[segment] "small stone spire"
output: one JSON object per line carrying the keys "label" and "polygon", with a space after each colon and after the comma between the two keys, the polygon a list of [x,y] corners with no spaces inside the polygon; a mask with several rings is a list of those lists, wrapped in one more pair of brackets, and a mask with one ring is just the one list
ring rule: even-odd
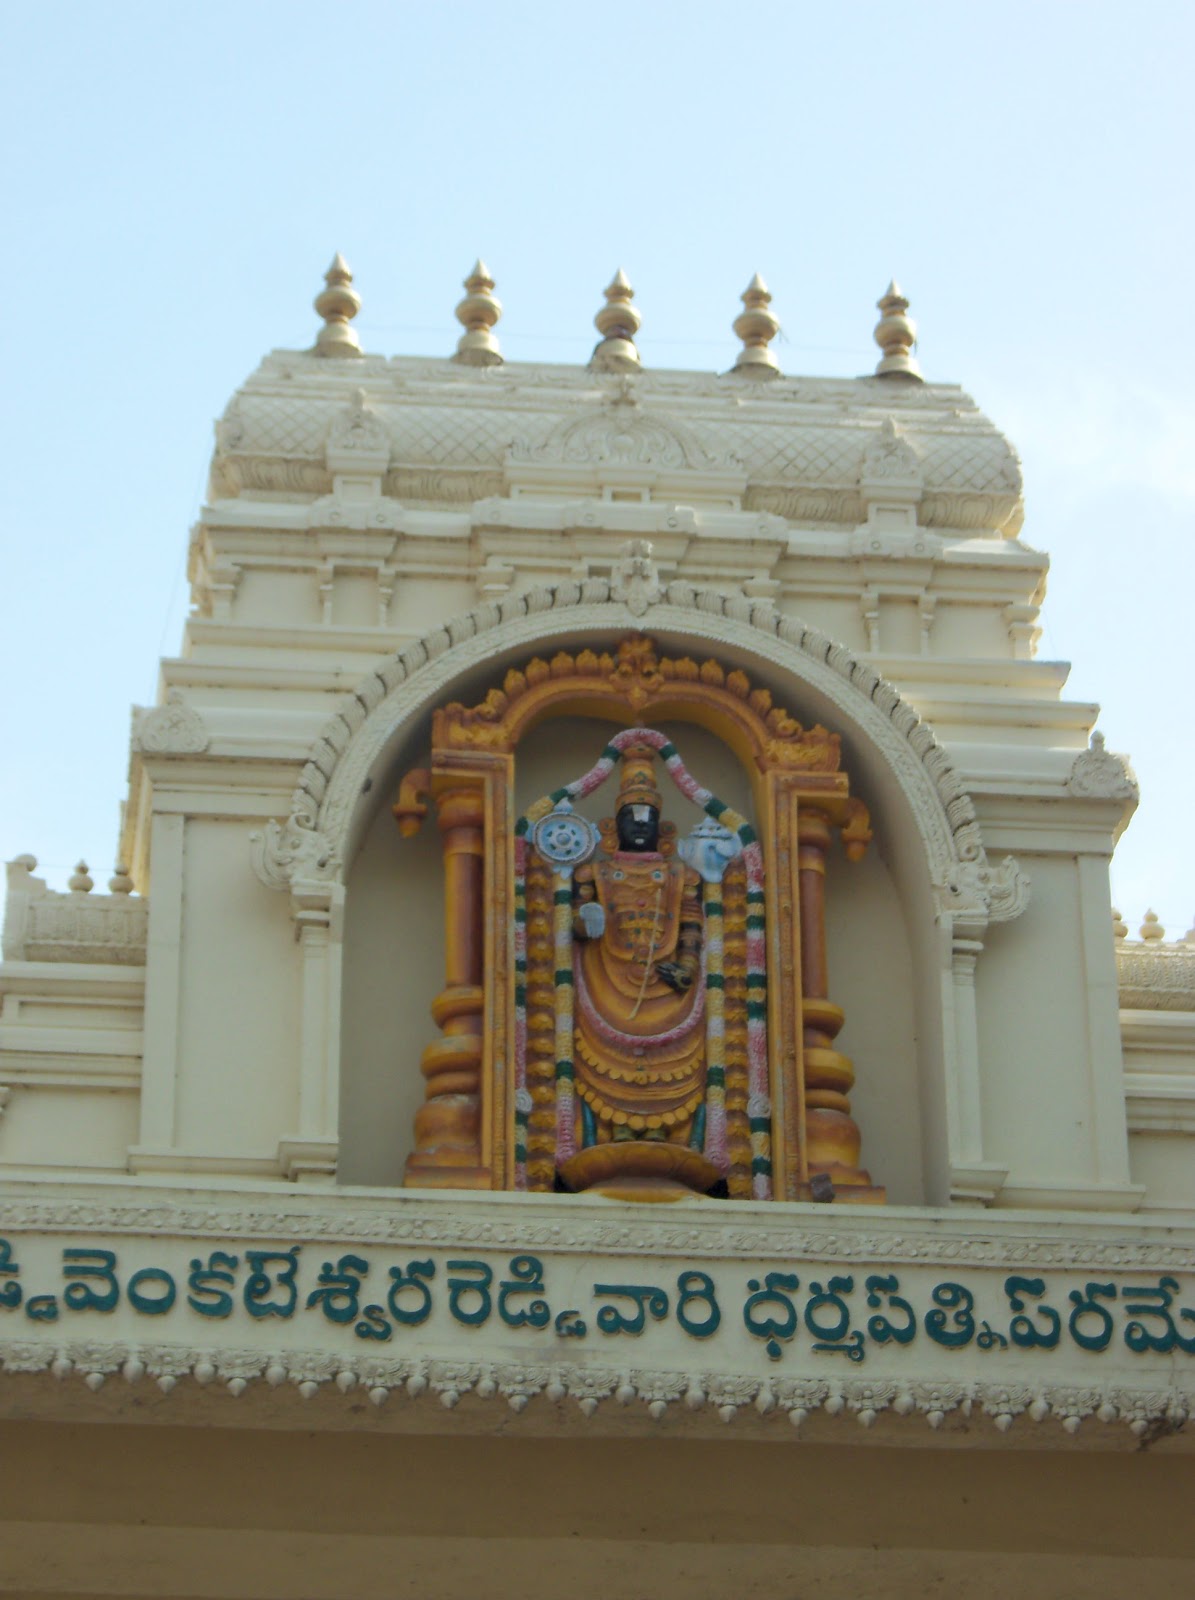
{"label": "small stone spire", "polygon": [[134,888],[134,882],[126,866],[119,861],[115,868],[113,876],[109,879],[109,889],[113,894],[124,895],[130,895]]}
{"label": "small stone spire", "polygon": [[466,365],[487,366],[502,364],[503,358],[492,330],[502,315],[502,305],[492,293],[495,283],[483,261],[478,259],[463,285],[467,292],[455,309],[455,315],[466,331],[459,341],[452,360]]}
{"label": "small stone spire", "polygon": [[1165,936],[1165,929],[1155,911],[1149,908],[1145,914],[1144,920],[1139,930],[1140,939],[1146,942],[1155,942],[1163,940]]}
{"label": "small stone spire", "polygon": [[920,382],[923,378],[919,367],[911,352],[916,336],[916,324],[907,315],[909,302],[893,279],[876,305],[883,315],[874,330],[874,339],[884,353],[876,368],[876,376],[905,378]]}
{"label": "small stone spire", "polygon": [[318,356],[339,359],[360,357],[362,353],[357,333],[349,325],[361,308],[361,298],[351,287],[353,275],[342,255],[338,251],[325,275],[326,288],[314,299],[313,306],[326,323],[317,336],[312,353]]}
{"label": "small stone spire", "polygon": [[745,309],[733,322],[733,331],[744,343],[731,372],[755,379],[769,379],[779,376],[778,361],[768,345],[780,330],[779,320],[768,310],[772,297],[760,275],[756,273],[741,297]]}
{"label": "small stone spire", "polygon": [[68,886],[71,892],[81,894],[90,893],[94,885],[94,881],[90,875],[88,865],[83,859],[77,863],[74,873],[68,881]]}
{"label": "small stone spire", "polygon": [[598,372],[624,372],[640,370],[640,357],[633,340],[642,322],[641,314],[631,304],[634,292],[624,272],[620,268],[604,292],[607,303],[595,316],[594,323],[603,338],[595,348],[589,365],[591,370]]}
{"label": "small stone spire", "polygon": [[1120,942],[1127,938],[1129,928],[1118,909],[1113,908],[1111,913],[1113,934],[1116,941]]}

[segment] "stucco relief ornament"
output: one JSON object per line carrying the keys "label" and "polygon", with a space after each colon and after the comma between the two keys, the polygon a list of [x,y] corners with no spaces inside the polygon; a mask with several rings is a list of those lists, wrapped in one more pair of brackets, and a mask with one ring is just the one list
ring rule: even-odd
{"label": "stucco relief ornament", "polygon": [[742,471],[742,464],[730,452],[713,453],[696,432],[673,421],[645,414],[631,388],[625,386],[597,411],[589,409],[552,427],[540,440],[522,438],[514,440],[509,453],[510,462],[558,465],[611,464],[697,472]]}
{"label": "stucco relief ornament", "polygon": [[922,479],[921,461],[916,452],[906,439],[893,417],[889,415],[885,419],[879,431],[865,449],[860,476],[861,481],[887,480],[920,483]]}
{"label": "stucco relief ornament", "polygon": [[1125,756],[1106,750],[1104,734],[1097,730],[1091,734],[1090,748],[1076,756],[1065,786],[1075,797],[1136,802],[1139,798],[1139,786],[1131,766]]}
{"label": "stucco relief ornament", "polygon": [[328,438],[328,447],[334,451],[367,454],[382,452],[388,455],[390,442],[385,428],[376,414],[368,405],[365,391],[359,388],[353,394],[348,406],[333,421]]}
{"label": "stucco relief ornament", "polygon": [[133,749],[141,753],[167,756],[198,754],[207,750],[210,739],[205,723],[197,711],[185,704],[177,690],[171,690],[164,705],[153,708],[134,708]]}
{"label": "stucco relief ornament", "polygon": [[339,859],[330,842],[323,833],[303,825],[293,814],[284,825],[270,819],[264,829],[249,834],[252,863],[259,880],[269,888],[282,890],[299,883],[331,883],[339,871]]}
{"label": "stucco relief ornament", "polygon": [[624,602],[633,617],[641,617],[662,598],[663,590],[656,564],[653,558],[653,545],[649,540],[630,540],[622,547],[619,560],[613,565],[610,591],[612,599]]}

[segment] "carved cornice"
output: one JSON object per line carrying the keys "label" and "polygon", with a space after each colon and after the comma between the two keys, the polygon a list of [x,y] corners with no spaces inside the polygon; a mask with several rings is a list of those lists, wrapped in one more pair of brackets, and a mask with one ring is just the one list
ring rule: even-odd
{"label": "carved cornice", "polygon": [[1121,1008],[1153,1011],[1195,1011],[1195,944],[1143,944],[1119,944],[1116,949],[1119,1001]]}
{"label": "carved cornice", "polygon": [[[985,906],[987,918],[1001,920],[1017,915],[1025,904],[1027,880],[1008,866],[991,875],[973,802],[933,732],[888,681],[844,646],[793,618],[778,616],[770,605],[676,581],[664,586],[648,611],[653,629],[719,648],[735,644],[816,687],[883,752],[906,797],[924,845],[931,881],[938,889],[942,914],[952,915],[951,898],[942,895],[965,863],[988,875],[966,885],[971,923]],[[639,621],[614,594],[607,579],[589,579],[501,598],[437,628],[384,663],[359,684],[321,731],[295,790],[287,829],[322,834],[319,855],[331,848],[334,874],[340,875],[362,786],[395,727],[434,701],[455,678],[517,645],[618,629]],[[279,862],[277,874],[286,879],[285,863]]]}
{"label": "carved cornice", "polygon": [[1018,1422],[1059,1424],[1064,1436],[1073,1437],[1085,1424],[1121,1422],[1139,1439],[1179,1432],[1195,1409],[1195,1384],[1034,1384],[959,1380],[955,1375],[908,1380],[766,1376],[562,1362],[441,1360],[335,1351],[130,1342],[0,1340],[0,1367],[5,1383],[48,1372],[61,1382],[75,1375],[94,1393],[117,1374],[127,1384],[153,1383],[166,1396],[175,1392],[180,1382],[222,1387],[235,1399],[292,1384],[306,1401],[323,1391],[339,1391],[347,1408],[358,1404],[351,1391],[361,1388],[375,1407],[421,1400],[452,1412],[463,1395],[501,1402],[518,1415],[532,1402],[555,1407],[572,1400],[587,1420],[603,1405],[642,1406],[651,1422],[707,1410],[725,1424],[739,1417],[786,1421],[796,1430],[817,1413],[870,1428],[882,1412],[922,1419],[932,1430],[955,1418],[985,1421],[1004,1435]]}
{"label": "carved cornice", "polygon": [[0,1198],[0,1234],[63,1233],[98,1235],[291,1241],[314,1245],[354,1242],[367,1246],[518,1251],[550,1250],[555,1254],[626,1256],[692,1255],[731,1262],[812,1260],[846,1264],[876,1262],[949,1267],[1116,1272],[1190,1272],[1195,1253],[1195,1231],[1137,1217],[1129,1225],[1102,1217],[1080,1222],[1036,1215],[910,1208],[873,1208],[860,1220],[855,1209],[753,1201],[672,1206],[667,1217],[584,1197],[499,1194],[438,1196],[409,1190],[384,1195],[284,1188],[282,1193],[180,1189],[138,1191],[127,1180],[114,1198],[87,1192],[53,1193],[59,1185],[10,1184]]}

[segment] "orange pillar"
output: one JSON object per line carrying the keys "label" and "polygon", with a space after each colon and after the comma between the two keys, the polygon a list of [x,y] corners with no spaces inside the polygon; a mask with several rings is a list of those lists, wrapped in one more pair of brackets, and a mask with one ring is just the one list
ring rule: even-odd
{"label": "orange pillar", "polygon": [[415,1149],[407,1161],[405,1183],[409,1186],[489,1188],[491,1179],[481,1160],[481,1076],[484,1003],[484,953],[483,908],[485,868],[484,788],[461,774],[435,774],[432,783],[444,858],[446,985],[430,1009],[442,1036],[425,1048],[420,1065],[426,1080],[426,1098],[415,1118]]}
{"label": "orange pillar", "polygon": [[850,1113],[849,1092],[855,1080],[851,1060],[832,1047],[845,1018],[842,1009],[829,1000],[825,928],[825,870],[831,831],[829,818],[818,809],[798,806],[798,887],[800,931],[806,1161],[810,1178],[825,1173],[836,1186],[870,1186],[870,1176],[859,1168],[861,1135]]}

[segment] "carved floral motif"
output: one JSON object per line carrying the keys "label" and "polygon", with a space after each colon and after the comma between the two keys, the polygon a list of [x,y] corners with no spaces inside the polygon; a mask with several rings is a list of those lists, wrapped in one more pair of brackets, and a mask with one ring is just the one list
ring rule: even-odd
{"label": "carved floral motif", "polygon": [[1139,798],[1139,786],[1135,775],[1126,757],[1106,750],[1104,734],[1097,730],[1092,733],[1089,749],[1076,756],[1067,781],[1067,789],[1078,798],[1136,802]]}
{"label": "carved floral motif", "polygon": [[164,705],[149,709],[135,708],[132,742],[133,749],[146,754],[171,756],[200,754],[208,749],[210,738],[206,725],[198,712],[184,702],[177,690],[171,690]]}

